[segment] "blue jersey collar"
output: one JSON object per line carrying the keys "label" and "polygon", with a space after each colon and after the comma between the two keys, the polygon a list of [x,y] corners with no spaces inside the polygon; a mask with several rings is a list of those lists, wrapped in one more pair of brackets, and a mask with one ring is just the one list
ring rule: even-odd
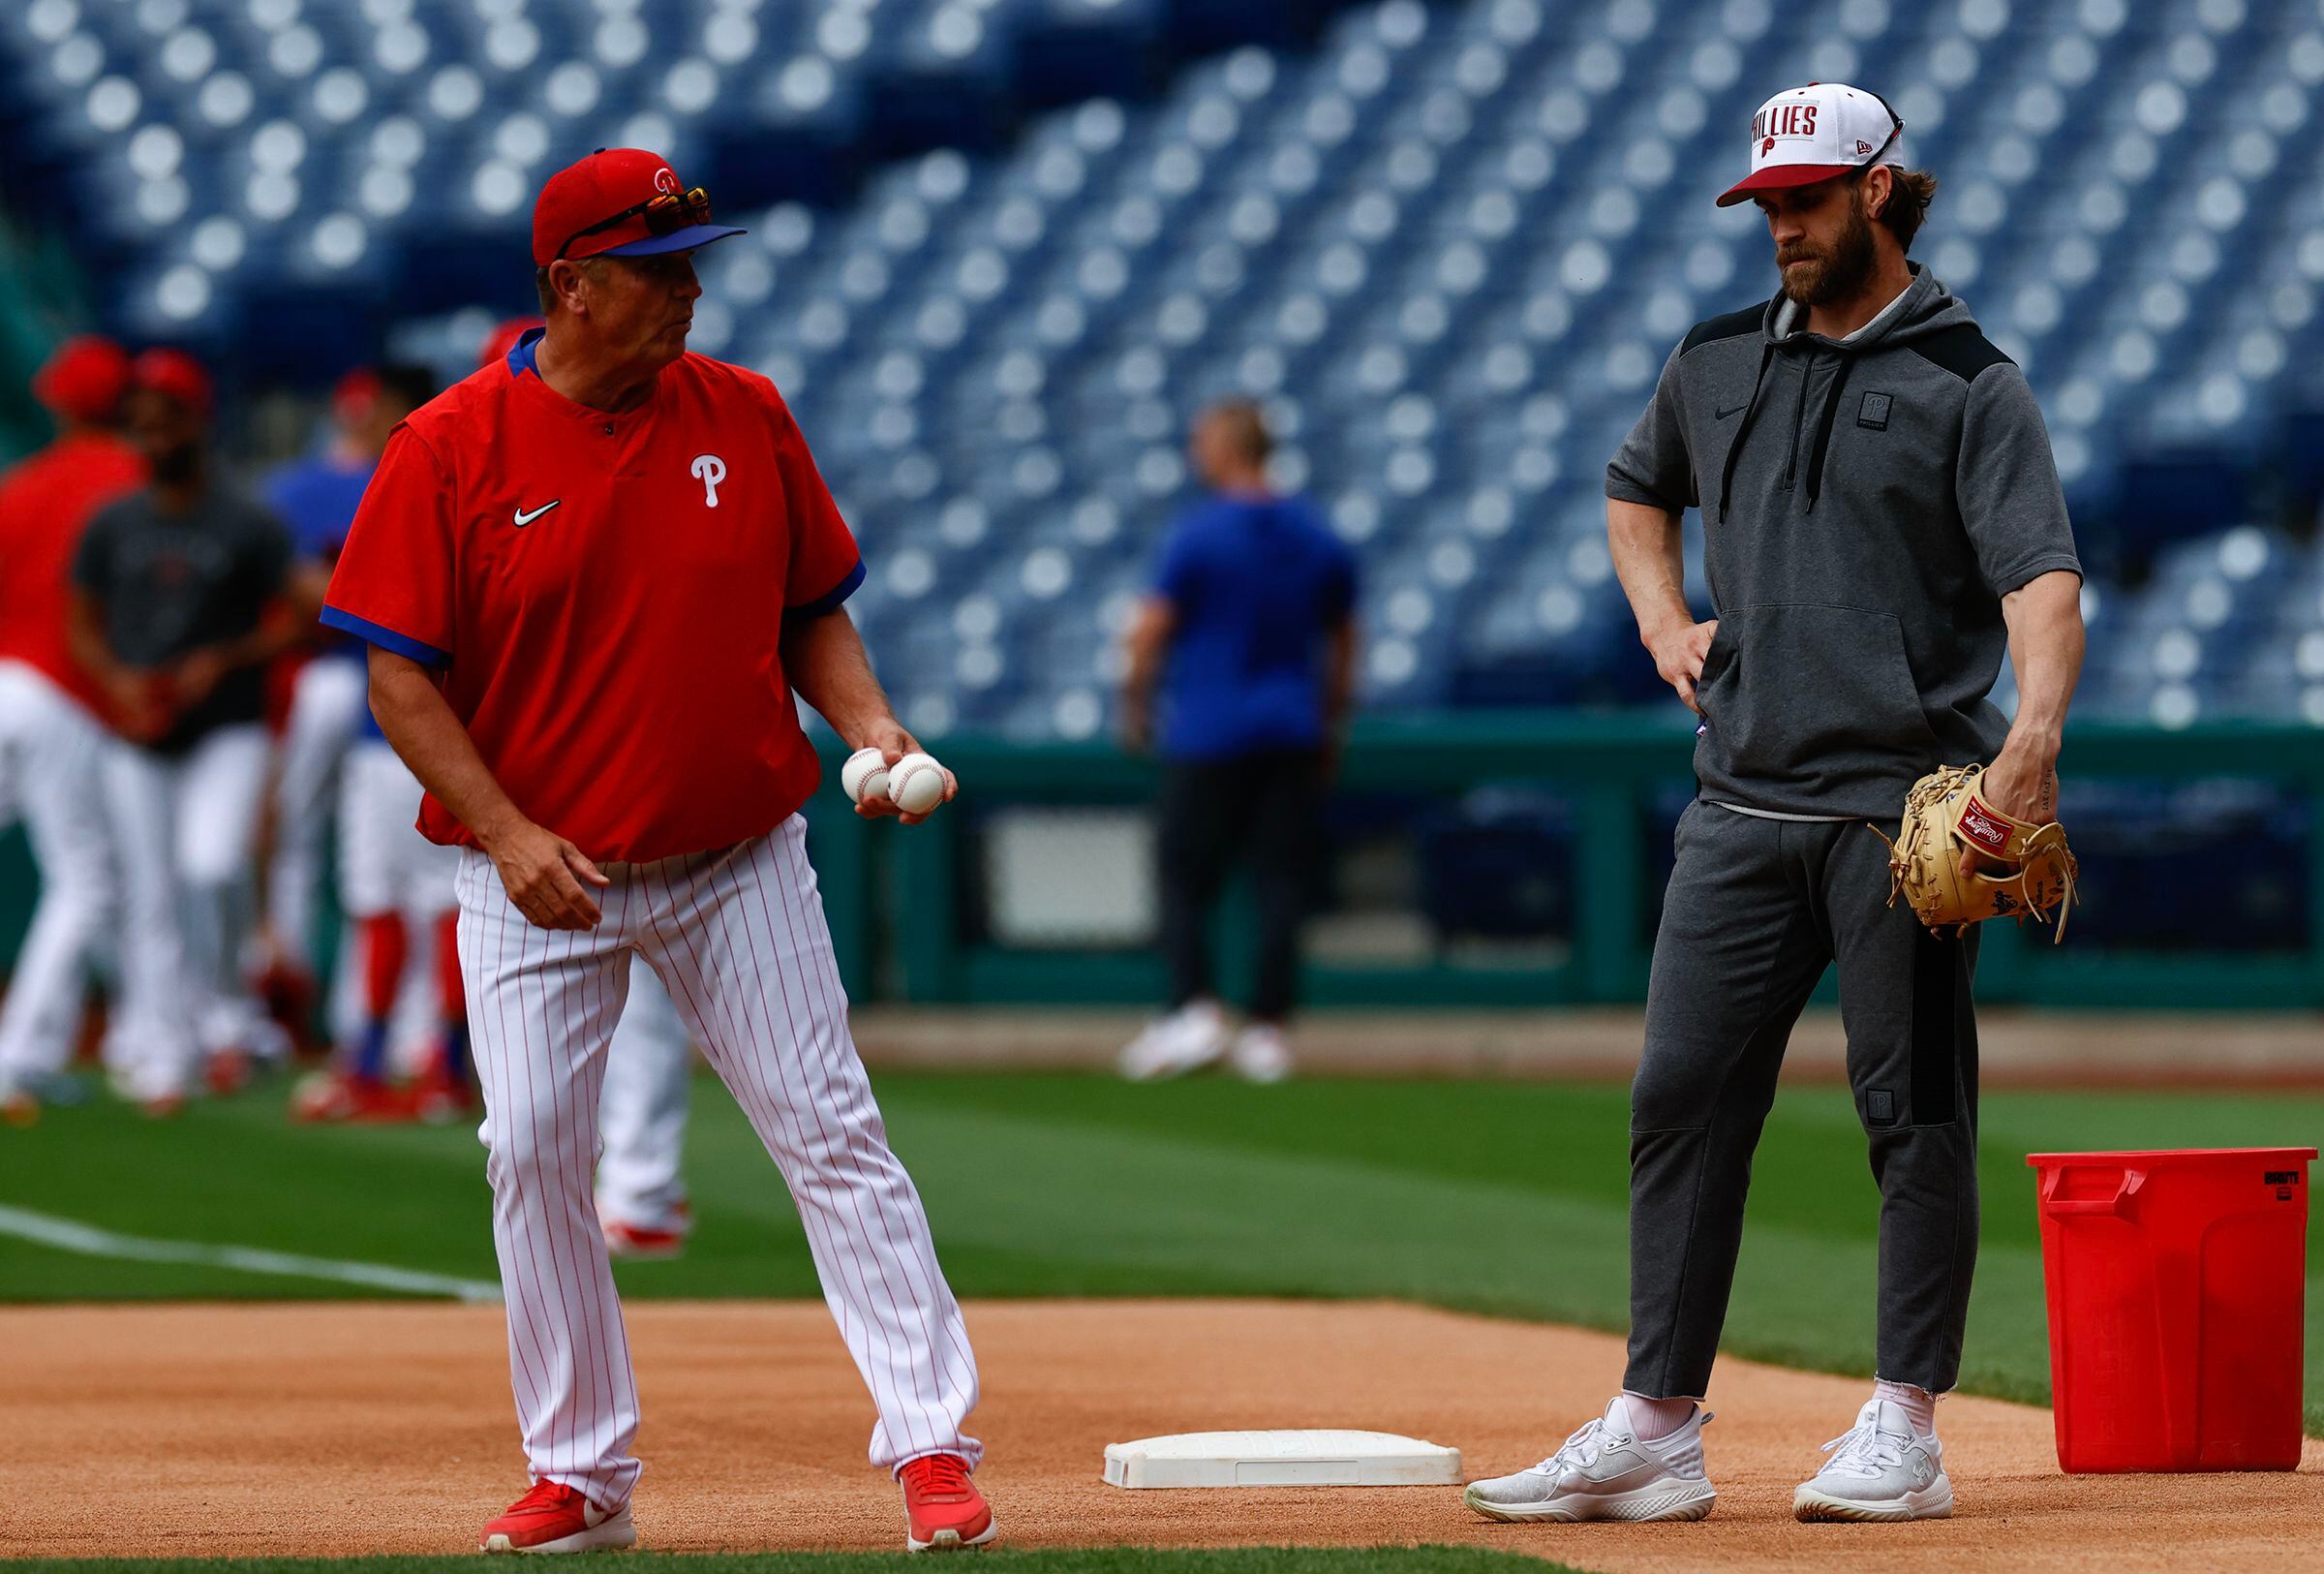
{"label": "blue jersey collar", "polygon": [[537,378],[536,350],[538,344],[545,334],[545,327],[537,327],[525,331],[506,355],[506,363],[513,378],[530,372]]}

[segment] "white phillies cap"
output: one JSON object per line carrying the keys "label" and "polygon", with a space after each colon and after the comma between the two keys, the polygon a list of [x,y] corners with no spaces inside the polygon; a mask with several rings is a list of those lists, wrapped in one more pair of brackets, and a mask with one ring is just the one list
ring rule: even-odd
{"label": "white phillies cap", "polygon": [[1765,102],[1752,119],[1752,172],[1718,198],[1718,206],[1728,206],[1750,199],[1755,193],[1816,183],[1878,164],[1904,165],[1901,136],[1905,126],[1880,95],[1840,83],[1813,83],[1779,93]]}

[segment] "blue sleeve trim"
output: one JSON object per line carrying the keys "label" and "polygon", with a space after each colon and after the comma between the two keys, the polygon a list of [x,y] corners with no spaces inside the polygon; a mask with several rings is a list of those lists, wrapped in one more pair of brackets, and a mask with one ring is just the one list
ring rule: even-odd
{"label": "blue sleeve trim", "polygon": [[785,609],[785,618],[810,619],[823,616],[837,610],[864,583],[868,571],[860,558],[835,588],[814,601],[790,606]]}
{"label": "blue sleeve trim", "polygon": [[385,650],[433,668],[448,668],[452,664],[452,654],[326,604],[321,611],[319,621],[324,625],[345,632]]}

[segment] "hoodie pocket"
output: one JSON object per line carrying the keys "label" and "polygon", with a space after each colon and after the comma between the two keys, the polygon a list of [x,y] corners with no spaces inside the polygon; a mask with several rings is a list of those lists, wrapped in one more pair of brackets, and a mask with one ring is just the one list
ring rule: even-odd
{"label": "hoodie pocket", "polygon": [[1889,612],[1816,604],[1768,604],[1732,609],[1722,617],[1706,659],[1698,698],[1715,750],[1734,779],[1768,781],[1831,779],[1891,772],[1934,760],[1939,751],[1906,653],[1901,623]]}

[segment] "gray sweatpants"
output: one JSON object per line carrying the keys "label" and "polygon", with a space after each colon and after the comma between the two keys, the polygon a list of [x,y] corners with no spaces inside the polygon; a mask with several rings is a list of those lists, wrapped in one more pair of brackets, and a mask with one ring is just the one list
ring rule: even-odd
{"label": "gray sweatpants", "polygon": [[1887,849],[1861,822],[1779,822],[1697,801],[1683,815],[1652,966],[1644,1051],[1632,1092],[1631,1324],[1625,1389],[1653,1399],[1705,1396],[1732,1282],[1751,1167],[1790,1030],[1828,963],[1837,962],[1850,1084],[1881,1193],[1877,1375],[1942,1393],[1957,1380],[1979,1224],[1974,1136],[1976,1064],[1972,982],[1976,939],[1937,940],[1901,901],[1888,908]]}

